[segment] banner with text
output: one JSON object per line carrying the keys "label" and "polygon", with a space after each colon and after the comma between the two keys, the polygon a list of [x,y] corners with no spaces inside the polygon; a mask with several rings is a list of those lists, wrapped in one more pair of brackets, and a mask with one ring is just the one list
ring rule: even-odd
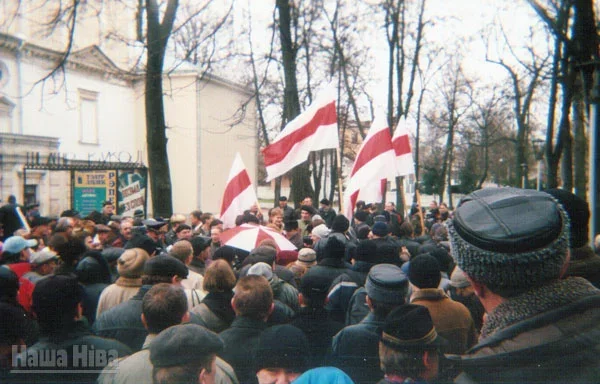
{"label": "banner with text", "polygon": [[95,171],[75,171],[73,175],[74,179],[73,190],[73,206],[75,210],[79,211],[83,218],[93,211],[101,211],[103,202],[108,200],[114,203],[116,199],[117,174],[116,170],[99,170]]}
{"label": "banner with text", "polygon": [[145,172],[138,170],[133,171],[119,171],[118,180],[118,214],[125,216],[133,216],[137,213],[145,216],[147,179]]}

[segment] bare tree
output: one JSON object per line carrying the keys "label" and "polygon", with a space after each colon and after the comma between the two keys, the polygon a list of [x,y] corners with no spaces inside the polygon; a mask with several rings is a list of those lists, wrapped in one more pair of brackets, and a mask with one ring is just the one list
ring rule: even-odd
{"label": "bare tree", "polygon": [[449,65],[435,96],[438,101],[436,107],[426,115],[426,119],[431,128],[441,131],[445,137],[445,142],[439,175],[442,182],[437,193],[443,201],[445,187],[448,198],[448,204],[452,207],[452,194],[453,166],[456,134],[463,118],[471,106],[472,102],[472,86],[470,82],[466,77],[460,64],[456,60]]}
{"label": "bare tree", "polygon": [[[496,64],[503,68],[507,73],[509,78],[513,102],[513,112],[517,130],[516,135],[515,150],[517,163],[515,168],[517,179],[523,185],[527,186],[527,155],[528,141],[530,130],[530,116],[531,108],[535,93],[539,87],[546,73],[551,56],[549,52],[542,53],[540,57],[539,49],[535,49],[531,44],[524,47],[528,56],[526,60],[519,58],[513,49],[503,29],[502,36],[503,40],[510,52],[511,57],[517,61],[516,65],[511,65],[503,58],[492,58],[489,52],[486,55],[486,60],[491,63]],[[533,39],[533,30],[530,37],[531,42]]]}
{"label": "bare tree", "polygon": [[[279,12],[278,24],[284,73],[285,77],[284,96],[284,106],[283,121],[288,122],[295,118],[300,112],[300,107],[297,78],[296,75],[296,60],[299,47],[298,42],[292,37],[292,10],[290,4],[287,0],[277,0],[276,5]],[[291,172],[292,181],[291,190],[291,199],[297,206],[303,198],[307,196],[313,196],[314,192],[310,180],[310,174],[308,163],[304,163],[294,168]]]}
{"label": "bare tree", "polygon": [[[600,45],[597,32],[593,0],[558,0],[546,1],[528,0],[528,2],[551,32],[554,39],[554,57],[551,80],[551,90],[549,100],[549,115],[547,125],[546,145],[547,175],[549,187],[558,186],[558,165],[562,155],[562,171],[563,187],[570,190],[574,184],[576,194],[585,198],[586,184],[586,155],[587,145],[585,137],[585,117],[589,116],[589,110],[594,68],[599,58],[598,49]],[[554,141],[556,105],[558,97],[558,84],[562,93],[561,114],[555,143]],[[574,124],[571,124],[571,108],[573,109]],[[570,125],[574,126],[574,141]],[[574,182],[572,176],[573,168],[575,172]]]}

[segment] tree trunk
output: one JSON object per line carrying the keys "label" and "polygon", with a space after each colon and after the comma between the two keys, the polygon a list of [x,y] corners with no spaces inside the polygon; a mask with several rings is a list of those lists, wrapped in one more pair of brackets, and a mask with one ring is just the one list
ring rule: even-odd
{"label": "tree trunk", "polygon": [[[279,11],[279,28],[285,81],[284,96],[284,110],[283,117],[284,121],[289,122],[300,113],[300,107],[296,74],[296,60],[297,48],[292,40],[291,31],[291,16],[290,5],[287,0],[277,0],[276,4]],[[291,199],[297,207],[303,198],[307,196],[314,196],[314,191],[311,184],[309,166],[306,162],[295,167],[291,172]]]}
{"label": "tree trunk", "polygon": [[587,201],[587,181],[586,166],[588,150],[587,145],[587,141],[585,133],[585,117],[584,110],[585,106],[582,98],[577,98],[573,104],[573,124],[574,140],[573,144],[574,148],[574,163],[573,165],[575,194],[581,198]]}
{"label": "tree trunk", "polygon": [[178,0],[169,0],[162,22],[159,22],[159,11],[156,0],[147,0],[147,67],[145,89],[145,112],[150,182],[152,194],[153,215],[161,217],[170,217],[172,213],[172,189],[167,148],[166,128],[164,112],[162,78],[164,59],[167,44],[172,28],[178,5]]}
{"label": "tree trunk", "polygon": [[561,161],[561,168],[562,188],[568,191],[572,191],[573,187],[573,150],[572,146],[574,141],[570,132],[566,135],[566,139],[564,142],[563,151],[563,155]]}

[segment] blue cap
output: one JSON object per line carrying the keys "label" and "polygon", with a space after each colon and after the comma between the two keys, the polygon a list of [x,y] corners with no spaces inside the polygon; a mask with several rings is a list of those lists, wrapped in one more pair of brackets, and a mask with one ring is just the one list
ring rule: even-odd
{"label": "blue cap", "polygon": [[2,248],[2,252],[7,252],[15,254],[20,252],[24,249],[34,247],[38,245],[38,243],[36,239],[27,240],[20,236],[12,236],[5,241]]}

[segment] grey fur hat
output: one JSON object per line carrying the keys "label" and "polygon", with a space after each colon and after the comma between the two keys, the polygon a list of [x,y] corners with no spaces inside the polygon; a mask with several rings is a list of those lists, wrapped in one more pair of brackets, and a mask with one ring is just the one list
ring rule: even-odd
{"label": "grey fur hat", "polygon": [[454,213],[454,218],[446,221],[451,247],[451,253],[460,268],[475,281],[485,284],[491,291],[501,294],[505,292],[516,294],[541,285],[550,280],[557,279],[564,264],[569,246],[569,218],[563,208],[552,196],[543,192],[513,188],[489,188],[476,191],[463,198]]}

